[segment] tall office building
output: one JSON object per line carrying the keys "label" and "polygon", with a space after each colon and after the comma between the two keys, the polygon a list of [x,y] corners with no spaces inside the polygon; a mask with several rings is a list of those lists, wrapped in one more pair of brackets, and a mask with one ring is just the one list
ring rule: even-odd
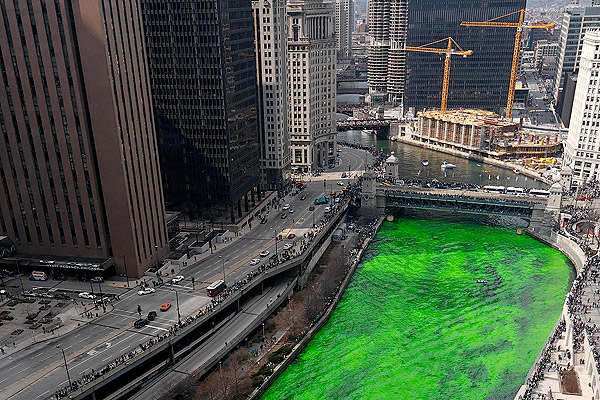
{"label": "tall office building", "polygon": [[247,0],[141,0],[151,80],[152,94],[156,119],[165,195],[167,201],[182,206],[197,207],[222,206],[233,223],[260,198],[260,178],[256,67],[254,51],[254,28],[252,4]]}
{"label": "tall office building", "polygon": [[352,50],[352,33],[354,29],[354,0],[335,0],[335,28],[336,36],[338,41],[337,52],[338,57],[347,57],[351,56]]}
{"label": "tall office building", "polygon": [[29,0],[0,3],[4,29],[0,29],[0,57],[2,61],[0,99],[0,123],[3,137],[0,147],[0,235],[7,236],[14,242],[21,262],[35,269],[49,266],[99,272],[114,265],[118,273],[138,277],[166,253],[168,243],[145,51],[136,0]]}
{"label": "tall office building", "polygon": [[566,76],[576,76],[579,68],[579,61],[583,45],[583,39],[585,34],[588,30],[600,28],[600,7],[584,7],[576,6],[567,8],[563,14],[559,43],[557,70],[554,82],[554,99],[557,104],[559,101],[561,90],[565,85],[565,80]]}
{"label": "tall office building", "polygon": [[257,0],[252,3],[254,12],[255,34],[255,49],[257,72],[259,107],[258,122],[261,148],[260,153],[261,173],[265,187],[274,190],[282,190],[291,179],[291,158],[288,125],[288,83],[286,78],[288,74],[287,53],[287,10],[284,0]]}
{"label": "tall office building", "polygon": [[[465,50],[472,49],[474,54],[466,58],[453,57],[452,62],[448,103],[449,108],[472,108],[489,110],[498,112],[506,106],[514,44],[515,29],[480,27],[460,27],[461,21],[482,21],[502,16],[525,8],[525,0],[508,0],[500,2],[491,2],[484,0],[409,0],[408,5],[408,25],[406,43],[411,46],[419,46],[451,36]],[[440,108],[443,74],[443,58],[432,54],[416,52],[409,52],[406,56],[406,85],[404,99],[405,106],[417,108]],[[502,18],[502,22],[518,22],[518,13],[510,17]]]}
{"label": "tall office building", "polygon": [[588,30],[584,37],[575,92],[568,136],[565,146],[565,155],[564,164],[573,168],[573,181],[576,186],[587,181],[597,181],[600,177],[600,128],[597,123],[600,117],[600,30]]}
{"label": "tall office building", "polygon": [[292,158],[292,167],[305,171],[312,170],[335,164],[336,154],[335,122],[336,104],[336,40],[333,22],[334,9],[331,3],[320,0],[287,0],[288,20],[288,46],[290,98],[290,134]]}

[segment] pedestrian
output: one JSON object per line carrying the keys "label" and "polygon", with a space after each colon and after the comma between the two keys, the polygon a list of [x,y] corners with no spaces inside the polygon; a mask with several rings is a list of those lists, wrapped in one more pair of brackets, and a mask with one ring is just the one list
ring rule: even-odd
{"label": "pedestrian", "polygon": [[5,351],[3,347],[0,347],[1,354],[4,355],[5,353]]}

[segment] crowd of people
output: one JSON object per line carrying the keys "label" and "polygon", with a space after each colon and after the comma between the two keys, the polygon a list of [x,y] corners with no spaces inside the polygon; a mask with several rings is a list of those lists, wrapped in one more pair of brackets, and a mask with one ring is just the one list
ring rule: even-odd
{"label": "crowd of people", "polygon": [[245,278],[240,280],[229,286],[216,296],[212,298],[210,303],[198,311],[196,315],[190,316],[173,325],[167,333],[148,340],[137,348],[118,357],[100,370],[84,374],[72,382],[71,386],[66,386],[56,391],[53,397],[57,399],[61,399],[91,382],[99,378],[161,342],[176,334],[189,325],[196,322],[202,317],[212,312],[231,296],[245,287],[258,276],[286,261],[301,256],[307,251],[314,240],[329,224],[331,220],[338,216],[338,213],[353,194],[357,184],[351,184],[348,191],[340,197],[340,202],[330,205],[330,212],[325,214],[321,220],[298,241],[290,248],[282,251],[271,257],[267,263],[261,265],[255,270],[247,274]]}
{"label": "crowd of people", "polygon": [[[527,388],[524,394],[518,399],[527,400],[538,398],[544,399],[545,393],[536,393],[539,383],[545,378],[545,372],[552,371],[558,371],[559,375],[564,371],[575,367],[575,353],[583,353],[587,345],[591,347],[594,360],[594,366],[597,372],[600,373],[600,355],[598,348],[600,341],[600,328],[589,316],[592,310],[600,308],[600,303],[589,296],[590,291],[596,296],[600,295],[600,289],[596,289],[600,283],[600,259],[596,252],[592,253],[587,252],[585,264],[573,282],[566,299],[567,312],[572,331],[572,349],[574,354],[568,349],[561,349],[556,343],[566,330],[566,321],[561,321],[556,327],[544,349],[540,358],[535,366],[533,374],[527,379]],[[592,219],[597,220],[597,215],[589,209],[572,206],[567,206],[560,211],[570,216],[568,222],[558,228],[586,252],[587,244],[573,228],[578,222]],[[591,192],[597,189],[597,184],[587,188],[595,197],[599,192]],[[585,360],[580,358],[579,364],[584,364]],[[588,343],[584,342],[587,335]],[[556,357],[552,360],[554,353]]]}

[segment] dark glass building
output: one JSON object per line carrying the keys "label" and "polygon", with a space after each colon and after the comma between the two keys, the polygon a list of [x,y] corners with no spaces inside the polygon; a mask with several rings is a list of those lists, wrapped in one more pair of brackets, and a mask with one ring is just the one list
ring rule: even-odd
{"label": "dark glass building", "polygon": [[162,173],[166,201],[184,207],[228,206],[232,221],[238,218],[260,197],[259,142],[257,119],[257,91],[254,49],[254,28],[251,0],[142,0],[143,15]]}
{"label": "dark glass building", "polygon": [[[464,50],[473,49],[473,54],[466,58],[453,56],[451,63],[451,76],[448,103],[448,108],[474,108],[501,112],[506,106],[516,28],[460,27],[461,21],[483,21],[511,13],[526,7],[526,0],[411,0],[408,4],[408,13],[407,46],[419,46],[452,36]],[[414,107],[418,110],[424,108],[439,108],[441,101],[441,91],[443,76],[443,57],[434,54],[414,52],[406,52],[407,62],[405,100],[405,107]],[[518,22],[518,14],[500,20],[504,22]]]}

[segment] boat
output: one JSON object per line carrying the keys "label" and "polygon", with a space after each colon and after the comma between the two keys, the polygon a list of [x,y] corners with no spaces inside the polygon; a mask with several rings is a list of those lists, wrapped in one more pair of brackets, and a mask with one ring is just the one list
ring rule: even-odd
{"label": "boat", "polygon": [[478,278],[477,283],[488,283],[487,280],[481,279],[479,279]]}
{"label": "boat", "polygon": [[423,166],[427,166],[429,165],[429,161],[426,159],[422,160],[422,162]]}
{"label": "boat", "polygon": [[481,164],[477,164],[478,168],[479,167],[483,166]]}
{"label": "boat", "polygon": [[514,170],[513,168],[513,173],[518,174],[522,173],[521,172],[515,168]]}
{"label": "boat", "polygon": [[445,161],[441,164],[441,168],[447,169],[451,169],[456,167],[456,165],[449,163],[446,161]]}
{"label": "boat", "polygon": [[362,133],[369,134],[375,134],[376,132],[375,130],[365,129],[364,130],[363,128]]}

